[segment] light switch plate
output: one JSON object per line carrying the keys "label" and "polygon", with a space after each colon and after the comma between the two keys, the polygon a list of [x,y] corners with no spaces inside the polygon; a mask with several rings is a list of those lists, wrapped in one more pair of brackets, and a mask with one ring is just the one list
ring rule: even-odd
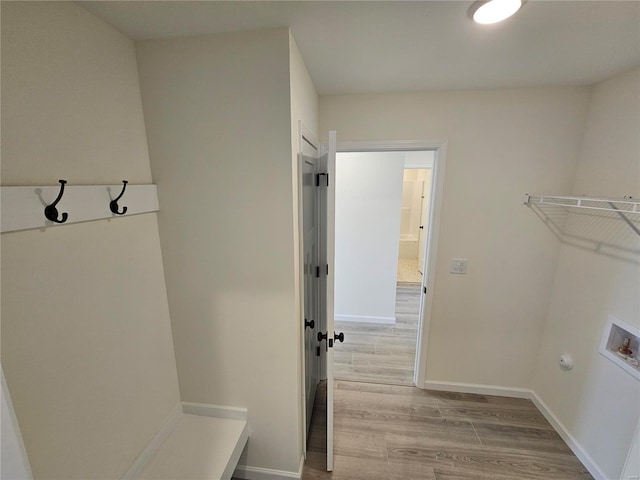
{"label": "light switch plate", "polygon": [[467,259],[453,258],[450,262],[450,273],[455,274],[467,274],[467,269],[468,261]]}

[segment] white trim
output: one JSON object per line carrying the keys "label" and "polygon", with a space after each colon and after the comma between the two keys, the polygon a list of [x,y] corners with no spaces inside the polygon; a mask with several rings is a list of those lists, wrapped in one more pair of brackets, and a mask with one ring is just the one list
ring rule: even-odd
{"label": "white trim", "polygon": [[529,389],[513,387],[496,386],[453,382],[439,382],[426,380],[424,383],[424,389],[430,390],[456,392],[461,393],[469,393],[483,395],[487,395],[509,397],[531,399],[533,392]]}
{"label": "white trim", "polygon": [[547,420],[584,466],[594,478],[596,480],[609,480],[595,461],[587,452],[585,448],[581,445],[545,403],[533,390],[522,388],[452,382],[425,381],[422,388],[432,390],[500,396],[528,399],[532,401],[537,408]]}
{"label": "white trim", "polygon": [[[329,131],[326,165],[328,176],[328,184],[326,191],[326,264],[330,266],[326,278],[326,322],[325,326],[328,335],[333,335],[335,326],[335,250],[336,228],[335,222],[336,200],[336,167],[337,145],[337,131]],[[326,353],[326,385],[327,389],[326,400],[326,407],[327,471],[333,471],[334,463],[334,348],[327,348]]]}
{"label": "white trim", "polygon": [[124,480],[132,480],[138,477],[145,466],[174,429],[180,417],[183,413],[183,407],[181,403],[178,403],[169,415],[163,425],[146,447],[135,460],[122,478]]}
{"label": "white trim", "polygon": [[245,408],[222,406],[198,403],[182,402],[182,412],[188,414],[221,418],[240,420],[248,420],[248,410]]}
{"label": "white trim", "polygon": [[238,441],[235,445],[232,453],[228,461],[222,477],[223,480],[230,480],[233,476],[236,467],[245,448],[248,441],[249,434],[248,423],[245,419],[244,424],[242,432]]}
{"label": "white trim", "polygon": [[335,321],[357,322],[366,323],[389,324],[396,324],[396,317],[362,316],[364,315],[349,315],[335,314],[334,317]]}
{"label": "white trim", "polygon": [[571,434],[568,430],[553,413],[543,400],[533,391],[531,391],[531,400],[545,417],[585,467],[591,474],[595,480],[609,480],[594,460],[583,447]]}
{"label": "white trim", "polygon": [[433,303],[434,299],[436,272],[438,256],[438,247],[439,231],[444,191],[444,184],[447,148],[447,141],[437,142],[432,177],[431,202],[428,235],[426,245],[425,264],[423,270],[426,274],[423,278],[422,289],[426,288],[427,292],[422,302],[421,320],[418,325],[418,329],[416,349],[416,361],[414,371],[414,383],[417,385],[426,380],[427,355]]}
{"label": "white trim", "polygon": [[621,479],[624,480],[636,478],[636,479],[640,478],[640,418],[637,423],[635,431],[623,469]]}
{"label": "white trim", "polygon": [[408,151],[431,150],[437,150],[447,143],[446,140],[390,140],[386,141],[354,141],[338,142],[337,147],[337,152],[365,152],[388,151]]}
{"label": "white trim", "polygon": [[[300,366],[299,376],[301,423],[300,431],[302,454],[306,456],[307,434],[307,413],[306,370],[305,329],[301,327],[301,323],[305,317],[305,292],[304,269],[304,237],[302,160],[303,145],[305,134],[311,136],[301,120],[298,120],[298,151],[292,164],[295,168],[296,173],[295,178],[296,185],[292,187],[295,194],[295,199],[297,209],[294,217],[295,227],[294,231],[297,235],[297,255],[294,255],[295,269],[297,273],[297,288],[295,301],[297,308],[296,328],[299,344],[298,350],[300,358],[299,362]],[[313,146],[317,145],[317,141]]]}
{"label": "white trim", "polygon": [[284,471],[271,469],[266,469],[257,467],[243,466],[237,466],[233,476],[237,478],[248,480],[275,480],[298,479],[302,479],[302,468],[303,462],[301,465],[299,472]]}

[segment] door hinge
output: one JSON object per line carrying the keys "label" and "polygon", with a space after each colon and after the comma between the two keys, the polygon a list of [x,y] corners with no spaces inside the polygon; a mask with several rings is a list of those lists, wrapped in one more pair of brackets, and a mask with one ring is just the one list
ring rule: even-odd
{"label": "door hinge", "polygon": [[[318,173],[320,174],[316,174],[316,186],[324,186],[328,187],[329,185],[329,174],[327,173]],[[321,183],[321,177],[324,177],[324,179]]]}
{"label": "door hinge", "polygon": [[321,353],[320,346],[317,346],[316,349],[316,356],[320,357]]}
{"label": "door hinge", "polygon": [[423,288],[423,293],[426,294],[427,292],[427,288],[425,285]]}
{"label": "door hinge", "polygon": [[[318,279],[321,275],[321,268],[322,267],[318,266],[316,267],[315,268],[315,275]],[[329,271],[329,266],[330,265],[326,264],[325,269],[325,274],[328,275]]]}

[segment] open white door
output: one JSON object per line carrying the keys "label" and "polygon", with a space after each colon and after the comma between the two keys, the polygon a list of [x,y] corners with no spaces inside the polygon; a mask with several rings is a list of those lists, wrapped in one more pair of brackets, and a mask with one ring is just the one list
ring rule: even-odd
{"label": "open white door", "polygon": [[428,235],[431,191],[432,177],[432,169],[426,169],[425,179],[423,180],[421,214],[418,247],[418,269],[424,276],[424,271],[427,237]]}
{"label": "open white door", "polygon": [[328,270],[327,268],[326,299],[326,321],[327,345],[326,366],[327,391],[327,471],[333,471],[333,442],[334,392],[334,376],[333,365],[334,361],[333,348],[337,336],[334,330],[334,289],[335,251],[335,170],[337,141],[335,131],[330,131],[329,136],[327,167],[326,223],[327,229],[326,251]]}

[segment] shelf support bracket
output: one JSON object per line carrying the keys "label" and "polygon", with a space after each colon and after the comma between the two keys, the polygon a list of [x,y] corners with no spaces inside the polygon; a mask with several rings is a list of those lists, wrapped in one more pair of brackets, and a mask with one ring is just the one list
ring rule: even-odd
{"label": "shelf support bracket", "polygon": [[640,229],[635,225],[629,219],[613,202],[608,202],[611,208],[615,210],[618,215],[625,221],[630,228],[634,230],[636,234],[640,235]]}

